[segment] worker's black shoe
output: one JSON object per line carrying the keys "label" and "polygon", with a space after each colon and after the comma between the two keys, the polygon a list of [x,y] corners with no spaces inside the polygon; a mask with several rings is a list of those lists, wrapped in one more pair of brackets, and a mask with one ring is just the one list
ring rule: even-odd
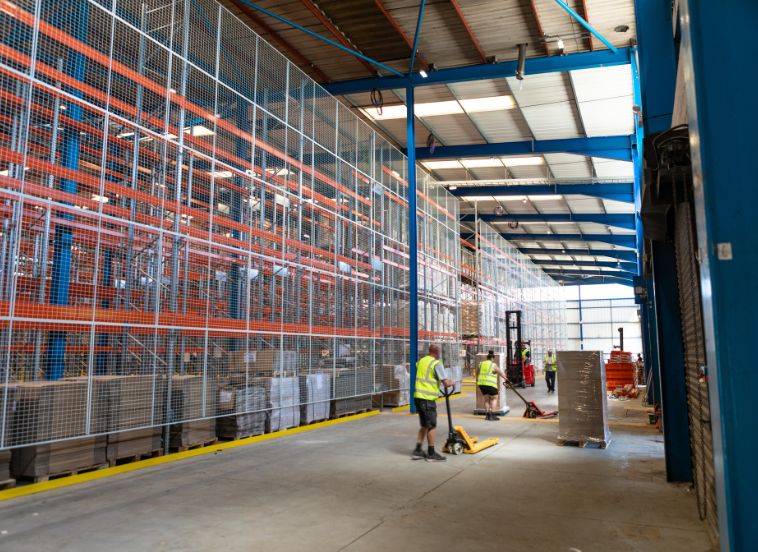
{"label": "worker's black shoe", "polygon": [[412,454],[412,458],[415,459],[425,459],[428,457],[427,456],[426,452],[420,449],[415,449]]}
{"label": "worker's black shoe", "polygon": [[492,420],[492,416],[493,416],[491,412],[487,412],[485,418],[485,420],[489,421]]}
{"label": "worker's black shoe", "polygon": [[427,456],[427,461],[437,461],[442,462],[446,461],[446,457],[445,457],[441,455],[437,452],[435,451]]}
{"label": "worker's black shoe", "polygon": [[491,413],[489,420],[492,421],[498,421],[501,419],[493,413]]}

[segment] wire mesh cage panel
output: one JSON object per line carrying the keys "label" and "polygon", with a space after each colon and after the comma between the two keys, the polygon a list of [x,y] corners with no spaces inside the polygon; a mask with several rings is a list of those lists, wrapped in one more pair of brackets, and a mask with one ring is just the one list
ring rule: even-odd
{"label": "wire mesh cage panel", "polygon": [[475,367],[475,354],[492,350],[500,354],[505,354],[507,341],[507,311],[521,310],[522,338],[529,341],[533,361],[537,367],[541,366],[544,353],[548,350],[558,351],[566,347],[566,327],[564,303],[561,297],[561,288],[525,255],[503,238],[499,232],[487,224],[477,220],[474,243],[465,240],[461,245],[462,253],[461,273],[465,282],[462,287],[461,315],[463,342],[468,345],[466,357],[471,370]]}
{"label": "wire mesh cage panel", "polygon": [[[459,357],[458,299],[460,294],[457,201],[419,170],[419,244],[407,244],[407,162],[403,155],[224,8],[212,0],[70,0],[64,9],[54,0],[4,0],[0,16],[0,174],[3,225],[0,229],[0,386],[0,449],[251,412],[265,412],[271,430],[335,413],[305,406],[358,398],[406,385],[393,369],[408,363],[408,246],[419,246],[419,309],[422,341],[442,343],[445,364],[454,368]],[[355,411],[366,402],[352,401]]]}

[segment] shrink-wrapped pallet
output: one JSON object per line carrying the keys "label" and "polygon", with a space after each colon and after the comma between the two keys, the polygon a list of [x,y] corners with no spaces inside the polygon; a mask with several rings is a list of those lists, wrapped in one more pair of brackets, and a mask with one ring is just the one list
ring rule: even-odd
{"label": "shrink-wrapped pallet", "polygon": [[315,373],[301,376],[300,381],[301,404],[300,423],[307,424],[317,421],[328,419],[330,409],[331,387],[331,379],[329,375],[325,373]]}
{"label": "shrink-wrapped pallet", "polygon": [[267,411],[268,407],[265,387],[258,385],[250,385],[246,387],[237,388],[230,386],[224,386],[219,389],[218,409],[219,414],[228,414],[230,415],[218,417],[216,429],[218,437],[225,439],[239,439],[265,433],[268,415]]}
{"label": "shrink-wrapped pallet", "polygon": [[267,432],[276,431],[300,425],[300,400],[299,379],[295,377],[274,377],[272,378],[257,378],[254,382],[265,387],[267,391],[267,398],[270,409]]}
{"label": "shrink-wrapped pallet", "polygon": [[602,353],[598,351],[558,351],[557,356],[558,366],[559,430],[559,442],[576,442],[582,444],[593,444],[604,448],[611,440],[608,425],[606,385],[602,361]]}

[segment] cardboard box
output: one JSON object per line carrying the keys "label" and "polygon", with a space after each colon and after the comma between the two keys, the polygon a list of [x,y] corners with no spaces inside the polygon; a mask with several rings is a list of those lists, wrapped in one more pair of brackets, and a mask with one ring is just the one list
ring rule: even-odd
{"label": "cardboard box", "polygon": [[257,376],[294,375],[299,371],[299,355],[297,351],[273,349],[265,349],[263,350],[252,350],[231,352],[228,356],[228,373],[240,372],[247,373]]}
{"label": "cardboard box", "polygon": [[479,303],[475,301],[463,301],[460,305],[461,329],[463,335],[479,335],[480,331],[479,316]]}
{"label": "cardboard box", "polygon": [[11,453],[11,473],[16,478],[40,478],[50,476],[66,474],[102,466],[106,464],[106,438],[101,436],[81,439],[69,440],[48,444],[13,449]]}
{"label": "cardboard box", "polygon": [[162,439],[163,427],[153,427],[149,428],[112,433],[107,436],[106,458],[109,464],[113,465],[120,459],[150,455],[156,452],[162,451]]}
{"label": "cardboard box", "polygon": [[172,422],[194,420],[216,415],[218,397],[216,380],[212,378],[206,378],[205,383],[201,375],[174,375],[172,379],[171,394],[171,408],[170,419],[166,420]]}
{"label": "cardboard box", "polygon": [[10,443],[12,445],[62,439],[84,435],[86,431],[87,381],[75,381],[59,380],[53,381],[23,382],[16,385],[16,404],[13,420]]}
{"label": "cardboard box", "polygon": [[184,449],[199,445],[205,445],[216,441],[216,418],[211,419],[199,420],[185,422],[174,424],[170,427],[170,447],[174,449]]}
{"label": "cardboard box", "polygon": [[11,478],[10,473],[10,468],[11,454],[10,450],[0,450],[0,483],[4,482]]}
{"label": "cardboard box", "polygon": [[[103,433],[164,423],[166,377],[147,375],[132,375],[126,376],[105,375],[92,377],[92,392],[91,433]],[[76,377],[63,380],[87,384],[88,377]]]}

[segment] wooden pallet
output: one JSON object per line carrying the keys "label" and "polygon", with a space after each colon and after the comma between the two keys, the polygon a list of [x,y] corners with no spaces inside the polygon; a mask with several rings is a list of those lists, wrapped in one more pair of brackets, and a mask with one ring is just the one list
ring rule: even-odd
{"label": "wooden pallet", "polygon": [[104,469],[109,467],[108,463],[104,463],[96,466],[76,470],[37,476],[21,476],[17,478],[20,480],[29,481],[33,483],[48,482],[46,481],[87,473]]}
{"label": "wooden pallet", "polygon": [[15,486],[16,480],[11,478],[3,481],[0,481],[0,490],[2,490],[10,488],[14,486]]}
{"label": "wooden pallet", "polygon": [[337,419],[355,415],[372,411],[375,408],[366,408],[358,410],[349,412],[345,412],[338,414],[334,415],[331,419]]}
{"label": "wooden pallet", "polygon": [[606,449],[610,445],[611,441],[593,441],[571,440],[566,440],[558,439],[556,443],[560,446],[571,446],[579,448],[598,449]]}
{"label": "wooden pallet", "polygon": [[162,453],[162,449],[157,449],[146,453],[109,459],[108,463],[110,467],[115,467],[113,466],[137,462],[143,460],[160,456]]}
{"label": "wooden pallet", "polygon": [[170,452],[185,452],[185,451],[197,449],[216,444],[219,440],[217,438],[213,438],[205,441],[177,447],[172,447]]}
{"label": "wooden pallet", "polygon": [[313,420],[309,422],[301,421],[300,425],[303,426],[307,426],[324,422],[325,421],[329,419],[327,418],[322,418],[324,419]]}

